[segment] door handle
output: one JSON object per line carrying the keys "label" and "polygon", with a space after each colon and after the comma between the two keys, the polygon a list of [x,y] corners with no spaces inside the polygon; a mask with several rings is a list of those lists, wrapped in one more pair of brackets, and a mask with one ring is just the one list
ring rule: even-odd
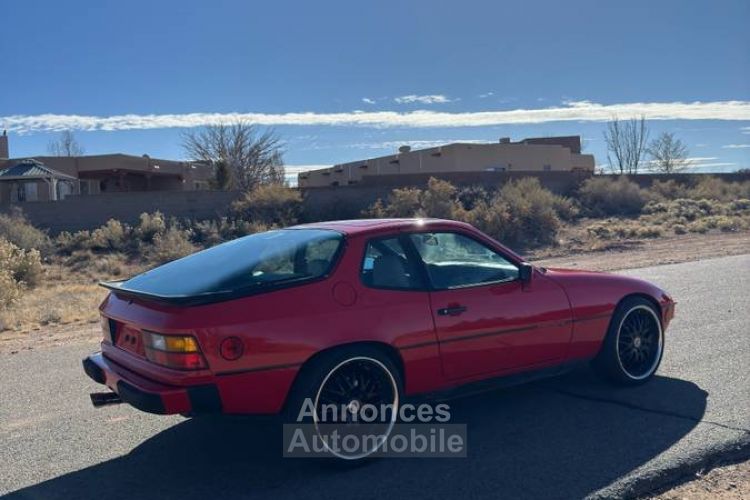
{"label": "door handle", "polygon": [[457,316],[467,311],[467,307],[460,305],[453,305],[448,307],[442,308],[437,310],[438,315],[445,316]]}

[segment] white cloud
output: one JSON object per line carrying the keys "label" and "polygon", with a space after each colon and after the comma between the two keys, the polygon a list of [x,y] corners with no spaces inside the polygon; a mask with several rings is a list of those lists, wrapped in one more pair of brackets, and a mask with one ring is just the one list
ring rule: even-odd
{"label": "white cloud", "polygon": [[377,102],[375,100],[367,97],[363,97],[361,100],[365,103],[368,104],[373,105]]}
{"label": "white cloud", "polygon": [[743,127],[740,129],[743,134],[750,134],[750,127]]}
{"label": "white cloud", "polygon": [[482,99],[490,97],[494,95],[494,92],[490,91],[482,94],[479,94],[478,97]]}
{"label": "white cloud", "polygon": [[448,103],[452,100],[444,95],[409,95],[401,96],[394,98],[394,102],[401,104],[409,104],[413,103],[426,104],[433,104]]}
{"label": "white cloud", "polygon": [[750,148],[750,144],[730,144],[722,146],[723,149],[739,149]]}
{"label": "white cloud", "polygon": [[[16,133],[26,133],[40,131],[58,131],[68,129],[86,131],[102,130],[107,131],[177,128],[187,128],[241,120],[267,126],[339,126],[425,128],[472,127],[572,121],[591,122],[603,122],[611,119],[614,115],[625,117],[642,115],[651,120],[721,120],[750,121],[750,101],[682,102],[662,102],[611,104],[607,105],[586,101],[569,101],[560,106],[535,109],[520,109],[496,111],[461,112],[440,112],[421,110],[406,112],[384,111],[357,111],[338,113],[295,112],[278,114],[258,113],[201,113],[98,116],[46,114],[36,115],[13,115],[0,117],[0,127]],[[750,127],[743,128],[750,135]]]}

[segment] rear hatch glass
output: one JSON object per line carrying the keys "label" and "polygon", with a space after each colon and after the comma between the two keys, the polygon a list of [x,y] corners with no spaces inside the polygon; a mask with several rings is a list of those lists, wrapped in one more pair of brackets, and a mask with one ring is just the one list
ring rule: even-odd
{"label": "rear hatch glass", "polygon": [[337,231],[317,229],[285,229],[254,234],[219,245],[166,264],[122,282],[105,284],[117,292],[164,299],[213,298],[223,299],[310,281],[326,276],[331,270],[342,248],[343,235]]}

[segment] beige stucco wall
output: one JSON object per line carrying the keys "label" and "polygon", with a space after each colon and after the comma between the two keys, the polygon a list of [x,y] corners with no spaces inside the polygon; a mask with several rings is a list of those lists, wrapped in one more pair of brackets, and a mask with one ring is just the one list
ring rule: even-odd
{"label": "beige stucco wall", "polygon": [[33,158],[53,169],[80,179],[90,179],[102,182],[102,187],[110,191],[181,190],[189,191],[206,188],[205,184],[213,177],[210,167],[201,164],[119,154],[72,157],[41,156]]}
{"label": "beige stucco wall", "polygon": [[364,176],[420,173],[471,172],[492,170],[501,171],[568,171],[580,169],[594,171],[594,159],[592,155],[573,154],[569,148],[557,145],[549,145],[510,143],[497,143],[495,144],[454,144],[343,164],[328,168],[300,174],[298,181],[300,187],[317,187],[354,184],[362,180]]}

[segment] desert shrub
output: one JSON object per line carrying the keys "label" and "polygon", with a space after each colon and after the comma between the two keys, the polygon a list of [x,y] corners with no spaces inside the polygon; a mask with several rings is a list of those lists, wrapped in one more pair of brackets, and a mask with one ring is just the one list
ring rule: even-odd
{"label": "desert shrub", "polygon": [[456,194],[456,198],[457,200],[465,210],[472,210],[480,203],[489,201],[490,197],[485,189],[481,186],[469,186],[458,188]]}
{"label": "desert shrub", "polygon": [[561,219],[565,221],[573,221],[579,217],[580,213],[580,208],[577,202],[573,199],[560,196],[555,196],[553,200],[553,208],[559,217]]}
{"label": "desert shrub", "polygon": [[718,215],[705,218],[704,222],[708,228],[714,229],[718,229],[724,232],[730,232],[737,231],[743,228],[742,222],[739,218],[722,215]]}
{"label": "desert shrub", "polygon": [[91,235],[91,247],[98,250],[109,251],[121,251],[130,243],[130,230],[119,221],[114,219],[109,219],[106,224],[94,230]]}
{"label": "desert shrub", "polygon": [[555,209],[556,195],[543,188],[537,178],[525,178],[506,183],[496,194],[489,203],[481,203],[467,214],[468,221],[490,235],[511,246],[522,247],[532,247],[555,242],[560,225]]}
{"label": "desert shrub", "polygon": [[40,284],[42,280],[43,272],[40,255],[39,251],[35,249],[25,250],[10,242],[0,238],[0,272],[5,273],[21,287],[27,287],[32,288]]}
{"label": "desert shrub", "polygon": [[[11,306],[22,296],[23,290],[23,286],[14,279],[10,270],[0,268],[0,310],[9,308]],[[0,331],[5,328],[5,324],[1,326]]]}
{"label": "desert shrub", "polygon": [[698,233],[702,234],[708,232],[710,228],[705,220],[701,220],[690,223],[687,228],[689,232]]}
{"label": "desert shrub", "polygon": [[419,188],[397,188],[392,191],[385,203],[379,198],[371,207],[364,211],[364,215],[373,218],[402,217],[414,217],[418,215],[422,208],[421,204],[422,192]]}
{"label": "desert shrub", "polygon": [[601,176],[597,176],[586,180],[579,189],[579,198],[582,210],[586,215],[597,217],[612,215],[636,215],[640,213],[647,200],[646,194],[638,185],[624,177],[613,178]]}
{"label": "desert shrub", "polygon": [[72,233],[65,231],[60,233],[56,238],[54,243],[58,253],[65,255],[70,255],[76,251],[87,250],[91,249],[93,245],[91,233],[87,230],[83,230]]}
{"label": "desert shrub", "polygon": [[46,256],[51,250],[51,243],[46,233],[36,228],[25,218],[20,210],[15,210],[8,214],[0,214],[0,237],[22,249],[27,250],[35,249]]}
{"label": "desert shrub", "polygon": [[737,196],[740,187],[735,183],[728,183],[719,178],[711,176],[707,176],[700,179],[688,192],[687,197],[694,199],[700,199],[700,198],[724,201],[730,201]]}
{"label": "desert shrub", "polygon": [[668,208],[668,212],[671,217],[683,219],[688,221],[692,221],[711,214],[714,209],[713,205],[705,200],[677,199],[669,203]]}
{"label": "desert shrub", "polygon": [[750,199],[738,199],[729,203],[727,209],[732,214],[740,214],[746,211],[750,211]]}
{"label": "desert shrub", "polygon": [[154,236],[153,244],[149,248],[146,255],[150,261],[161,264],[184,257],[196,251],[196,247],[190,242],[190,232],[182,229],[175,225],[170,225],[164,233],[159,233]]}
{"label": "desert shrub", "polygon": [[657,226],[652,225],[648,226],[638,227],[636,235],[640,238],[657,238],[663,236],[663,230]]}
{"label": "desert shrub", "polygon": [[675,224],[672,227],[673,232],[678,235],[686,234],[688,230],[686,226],[683,224]]}
{"label": "desert shrub", "polygon": [[223,239],[219,229],[219,223],[215,220],[205,220],[203,221],[198,221],[192,225],[191,237],[191,241],[196,244],[201,246],[208,247],[221,243]]}
{"label": "desert shrub", "polygon": [[260,185],[253,190],[245,193],[242,198],[232,203],[232,210],[235,215],[253,222],[279,226],[289,226],[297,223],[302,213],[302,197],[298,191],[278,184]]}
{"label": "desert shrub", "polygon": [[458,207],[458,203],[455,201],[456,189],[450,182],[431,177],[428,182],[427,189],[420,195],[420,206],[419,215],[430,217],[446,219],[452,219]]}
{"label": "desert shrub", "polygon": [[133,232],[135,237],[142,242],[147,243],[153,242],[156,236],[166,231],[167,227],[166,219],[162,213],[157,211],[152,214],[146,213],[142,213],[140,216],[138,225],[135,227]]}
{"label": "desert shrub", "polygon": [[687,197],[688,190],[686,186],[672,179],[664,181],[655,180],[651,185],[648,190],[651,197],[657,200],[670,200]]}

